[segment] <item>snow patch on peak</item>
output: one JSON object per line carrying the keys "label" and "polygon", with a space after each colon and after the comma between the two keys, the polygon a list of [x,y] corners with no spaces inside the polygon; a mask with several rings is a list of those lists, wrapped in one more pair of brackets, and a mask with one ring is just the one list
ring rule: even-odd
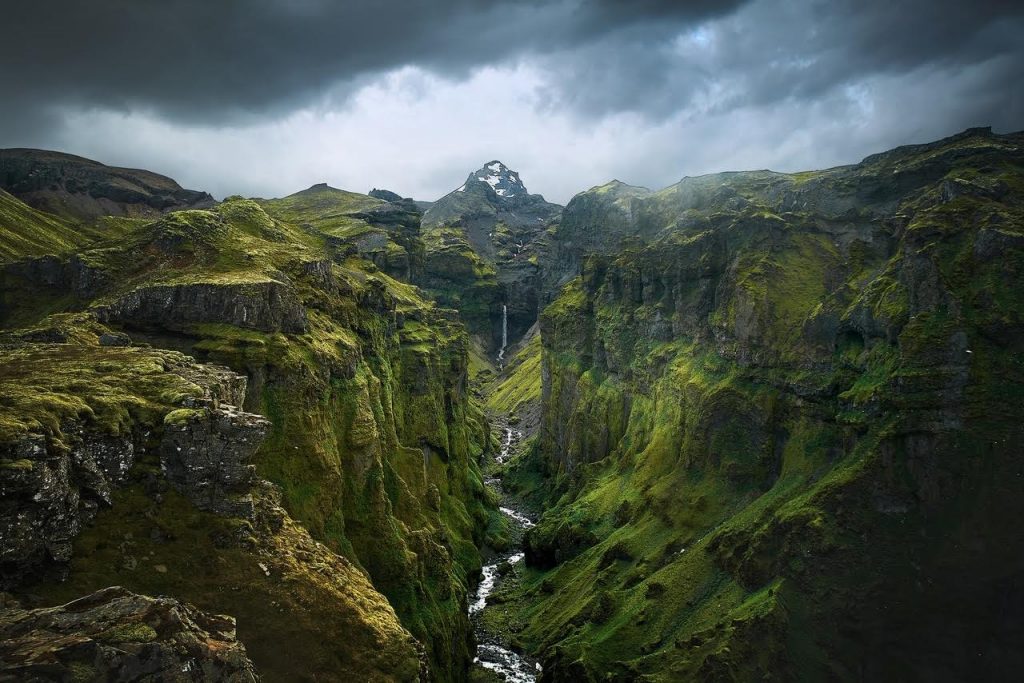
{"label": "snow patch on peak", "polygon": [[506,199],[529,194],[517,173],[500,161],[493,160],[469,175],[465,184],[457,190],[465,192],[467,187],[471,187],[475,182],[487,183],[499,198]]}
{"label": "snow patch on peak", "polygon": [[499,175],[490,175],[486,176],[478,176],[476,180],[485,182],[492,187],[499,196],[506,197],[514,196],[515,193],[499,186],[504,179]]}

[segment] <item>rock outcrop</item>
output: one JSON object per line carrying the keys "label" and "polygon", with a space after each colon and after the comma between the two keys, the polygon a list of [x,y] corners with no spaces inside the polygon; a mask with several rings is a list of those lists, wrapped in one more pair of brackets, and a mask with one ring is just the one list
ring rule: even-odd
{"label": "rock outcrop", "polygon": [[4,589],[20,583],[48,562],[65,563],[71,558],[73,540],[102,504],[110,504],[112,489],[121,482],[134,461],[134,444],[129,439],[96,435],[75,435],[76,443],[69,452],[49,451],[43,435],[27,435],[3,449],[3,460],[0,466],[0,494],[4,502],[0,506],[0,578]]}
{"label": "rock outcrop", "polygon": [[[395,612],[358,567],[317,542],[281,508],[281,490],[256,476],[254,461],[272,422],[239,409],[246,396],[246,379],[226,369],[197,362],[181,353],[124,345],[126,335],[109,330],[86,314],[58,315],[36,330],[4,336],[0,355],[0,579],[33,607],[59,604],[116,583],[143,594],[173,595],[215,613],[230,613],[239,619],[239,641],[248,643],[253,658],[271,681],[307,675],[324,680],[420,680],[430,672],[424,649],[399,622]],[[89,680],[165,680],[168,665],[192,666],[182,671],[188,680],[231,680],[251,669],[235,637],[232,617],[201,618],[173,600],[114,595],[113,607],[92,596],[60,608],[0,611],[0,658],[18,680],[42,680],[68,671]],[[178,632],[162,622],[163,607],[180,628]],[[344,639],[322,639],[321,633],[344,633]],[[57,343],[35,341],[38,336],[59,339]],[[83,611],[94,602],[103,603],[97,611]]]}
{"label": "rock outcrop", "polygon": [[232,406],[183,408],[168,414],[164,421],[163,436],[160,447],[161,467],[168,481],[200,509],[228,516],[253,519],[255,512],[250,490],[256,478],[256,468],[250,461],[265,437],[270,425],[265,418],[241,411]]}
{"label": "rock outcrop", "polygon": [[136,594],[120,587],[110,587],[57,607],[24,610],[9,600],[0,606],[0,680],[35,681],[69,680],[78,681],[224,681],[228,683],[255,683],[260,678],[243,645],[236,637],[235,620],[230,616],[208,614],[172,598],[155,598]]}
{"label": "rock outcrop", "polygon": [[107,304],[97,307],[96,311],[100,321],[121,323],[129,327],[160,327],[168,329],[182,329],[202,323],[224,323],[265,332],[303,332],[308,327],[305,312],[290,283],[276,280],[246,282],[161,284],[140,287]]}
{"label": "rock outcrop", "polygon": [[399,202],[403,201],[403,197],[400,195],[392,191],[384,189],[373,188],[368,194],[370,196],[388,202]]}
{"label": "rock outcrop", "polygon": [[[208,416],[209,427],[204,434],[193,434],[201,443],[178,441],[186,450],[174,463],[193,472],[207,466],[190,460],[206,459],[210,443],[223,443],[223,454],[244,462],[257,450],[265,427],[265,420],[228,407],[243,403],[246,379],[223,368],[199,364],[181,354],[128,348],[120,344],[89,349],[90,359],[82,364],[82,347],[58,344],[38,346],[23,341],[0,352],[6,367],[0,378],[7,399],[1,409],[14,433],[5,432],[0,440],[0,586],[7,590],[49,567],[60,572],[72,556],[73,541],[101,507],[111,506],[114,491],[123,484],[160,419],[155,415],[151,422],[124,429],[122,424],[101,422],[93,418],[104,408],[116,414],[139,401],[179,400],[182,405],[210,404],[210,409],[181,408],[177,412]],[[125,377],[89,387],[96,394],[82,396],[74,386],[86,373],[68,383],[41,373],[71,376],[91,363],[121,363]],[[40,386],[22,386],[24,382],[50,382],[45,391]],[[217,460],[221,467],[228,468],[232,460],[221,455]],[[221,475],[231,481],[239,479],[228,470]],[[251,426],[243,440],[240,425]],[[150,383],[145,387],[131,387],[138,380]],[[164,414],[173,410],[173,403],[163,408]],[[227,487],[217,482],[218,493]],[[50,429],[38,428],[49,423]]]}

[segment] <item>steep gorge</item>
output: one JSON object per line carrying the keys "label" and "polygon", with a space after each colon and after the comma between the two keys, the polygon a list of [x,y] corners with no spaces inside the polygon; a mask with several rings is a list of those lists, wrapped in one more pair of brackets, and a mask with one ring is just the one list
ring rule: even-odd
{"label": "steep gorge", "polygon": [[[115,215],[50,215],[0,192],[0,578],[21,605],[0,604],[0,622],[52,625],[66,613],[95,613],[105,626],[78,633],[84,646],[58,655],[21,631],[0,652],[19,676],[53,667],[88,680],[112,660],[138,668],[147,643],[173,664],[178,642],[217,642],[194,656],[228,680],[496,680],[472,661],[495,656],[524,678],[544,681],[809,680],[1003,680],[1021,667],[1024,572],[1020,550],[1024,306],[1024,136],[972,129],[951,138],[874,155],[857,165],[795,174],[756,171],[689,178],[656,193],[616,181],[579,194],[563,210],[531,194],[500,161],[487,164],[421,216],[419,204],[377,189],[369,196],[318,185],[279,200],[230,198],[203,209],[119,206]],[[189,615],[184,635],[157,628],[168,612]]]}

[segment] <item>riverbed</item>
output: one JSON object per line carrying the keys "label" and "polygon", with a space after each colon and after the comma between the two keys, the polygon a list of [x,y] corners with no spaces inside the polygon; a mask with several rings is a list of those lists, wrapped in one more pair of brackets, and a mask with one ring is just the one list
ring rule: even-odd
{"label": "riverbed", "polygon": [[[502,638],[489,632],[485,626],[482,613],[486,608],[487,599],[501,583],[500,567],[505,564],[513,566],[523,561],[524,553],[520,550],[522,533],[535,524],[528,514],[520,508],[519,503],[504,492],[499,479],[487,478],[484,483],[501,493],[502,502],[499,509],[510,521],[514,533],[512,547],[507,551],[495,557],[482,569],[483,577],[470,601],[469,612],[478,644],[475,663],[497,673],[511,683],[535,683],[541,667],[535,662],[531,661],[512,650]],[[500,425],[503,430],[502,447],[495,459],[498,464],[506,462],[523,434],[506,425]]]}

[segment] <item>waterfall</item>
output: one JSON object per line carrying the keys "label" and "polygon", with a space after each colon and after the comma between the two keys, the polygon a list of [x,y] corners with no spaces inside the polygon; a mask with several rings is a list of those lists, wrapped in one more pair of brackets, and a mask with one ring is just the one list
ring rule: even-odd
{"label": "waterfall", "polygon": [[499,369],[503,369],[503,358],[507,345],[507,335],[508,331],[507,326],[507,305],[503,304],[502,309],[502,341],[497,358],[499,365]]}

